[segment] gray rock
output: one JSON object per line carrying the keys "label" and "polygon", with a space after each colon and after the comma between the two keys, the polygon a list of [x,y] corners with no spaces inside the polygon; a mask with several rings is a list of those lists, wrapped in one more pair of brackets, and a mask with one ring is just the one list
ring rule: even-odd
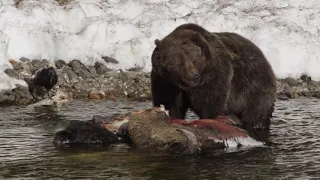
{"label": "gray rock", "polygon": [[104,59],[106,63],[110,63],[117,64],[120,63],[115,59],[111,57],[105,56],[101,57]]}
{"label": "gray rock", "polygon": [[76,74],[80,72],[81,68],[81,64],[82,65],[80,61],[78,60],[73,60],[68,64],[71,68]]}
{"label": "gray rock", "polygon": [[14,101],[15,104],[19,104],[20,105],[24,104],[28,104],[32,102],[34,100],[29,91],[26,87],[19,85],[18,84],[16,88],[12,90],[12,92],[15,98]]}
{"label": "gray rock", "polygon": [[301,96],[308,97],[312,97],[314,93],[310,91],[303,91],[302,93],[301,91]]}
{"label": "gray rock", "polygon": [[81,83],[75,83],[73,86],[74,89],[79,90],[84,90],[85,89],[83,84]]}
{"label": "gray rock", "polygon": [[105,65],[100,62],[96,62],[95,64],[96,72],[99,74],[104,74],[112,69],[107,68]]}
{"label": "gray rock", "polygon": [[87,79],[91,76],[90,72],[87,71],[83,69],[80,69],[79,74],[78,72],[79,77],[84,78],[82,79]]}
{"label": "gray rock", "polygon": [[28,100],[33,100],[33,99],[32,95],[28,92],[29,93],[24,93],[21,91],[20,90],[17,94],[22,98]]}
{"label": "gray rock", "polygon": [[[66,84],[66,78],[65,80],[64,74],[60,73],[58,73],[58,79],[57,86],[60,86],[64,84],[65,82]],[[67,76],[66,72],[65,75]]]}
{"label": "gray rock", "polygon": [[60,69],[65,66],[67,65],[65,61],[61,60],[57,60],[55,63],[56,67],[59,69]]}
{"label": "gray rock", "polygon": [[304,74],[304,75],[301,76],[300,79],[306,82],[310,82],[311,81],[311,77]]}
{"label": "gray rock", "polygon": [[7,99],[8,102],[13,103],[15,100],[15,96],[16,95],[12,94],[8,96]]}
{"label": "gray rock", "polygon": [[109,78],[110,77],[116,78],[120,77],[120,73],[119,73],[115,71],[110,71],[105,74],[105,78]]}
{"label": "gray rock", "polygon": [[286,83],[290,86],[296,86],[298,84],[297,80],[296,80],[292,78],[285,78],[284,81]]}
{"label": "gray rock", "polygon": [[293,88],[292,88],[288,86],[284,88],[284,92],[288,98],[295,98],[296,97],[296,93],[294,92]]}
{"label": "gray rock", "polygon": [[8,97],[9,96],[2,94],[4,93],[0,93],[0,103],[6,101]]}
{"label": "gray rock", "polygon": [[10,96],[12,94],[11,91],[12,90],[7,90],[2,93],[5,95]]}
{"label": "gray rock", "polygon": [[96,70],[97,69],[93,66],[89,66],[88,69],[88,70],[92,75],[97,73]]}
{"label": "gray rock", "polygon": [[12,90],[17,90],[24,93],[26,92],[27,94],[29,92],[28,87],[23,86],[19,84],[16,84],[16,88]]}
{"label": "gray rock", "polygon": [[132,73],[129,73],[122,72],[118,73],[119,75],[119,79],[123,82],[129,81],[128,80],[130,75],[131,77],[132,75]]}
{"label": "gray rock", "polygon": [[23,69],[22,64],[23,63],[14,63],[13,65],[12,63],[13,69],[13,70],[18,71]]}
{"label": "gray rock", "polygon": [[38,70],[35,68],[34,68],[31,62],[27,62],[24,66],[28,66],[24,68],[29,69],[29,72],[31,72],[31,75],[36,74],[34,73]]}
{"label": "gray rock", "polygon": [[46,68],[50,66],[49,61],[47,59],[43,59],[42,62],[41,68],[42,66],[42,68]]}
{"label": "gray rock", "polygon": [[18,78],[19,76],[19,74],[15,71],[12,69],[6,69],[4,72],[9,76],[14,78]]}
{"label": "gray rock", "polygon": [[71,82],[70,77],[69,79],[68,73],[62,73],[63,78],[65,82],[65,83],[70,84]]}
{"label": "gray rock", "polygon": [[53,89],[55,90],[48,91],[50,92],[48,93],[50,96],[51,97],[56,95],[57,91],[57,89]]}
{"label": "gray rock", "polygon": [[19,59],[21,60],[21,61],[25,63],[30,62],[30,59],[23,57]]}
{"label": "gray rock", "polygon": [[31,76],[33,74],[31,70],[31,66],[30,68],[31,63],[30,62],[22,64],[23,70],[24,71]]}
{"label": "gray rock", "polygon": [[15,100],[15,104],[22,105],[30,104],[34,101],[32,98],[32,100],[24,98],[19,99],[17,100],[18,99]]}
{"label": "gray rock", "polygon": [[73,71],[72,70],[69,66],[63,66],[61,69],[62,73],[68,73],[69,70]]}
{"label": "gray rock", "polygon": [[128,71],[138,72],[142,70],[142,67],[132,67],[134,68],[129,68]]}
{"label": "gray rock", "polygon": [[149,73],[145,73],[144,76],[145,77],[148,79],[150,78],[150,74]]}
{"label": "gray rock", "polygon": [[73,84],[78,83],[80,81],[76,78],[72,78],[71,80],[70,78],[70,83]]}
{"label": "gray rock", "polygon": [[73,84],[74,83],[79,82],[77,75],[75,74],[76,73],[71,70],[67,70],[69,71],[67,73],[71,83]]}
{"label": "gray rock", "polygon": [[31,63],[33,69],[37,71],[38,70],[42,68],[42,62],[39,60],[32,60]]}
{"label": "gray rock", "polygon": [[29,63],[27,64],[30,66],[30,70],[32,74],[35,74],[40,70],[46,67],[46,65],[39,60],[33,60]]}
{"label": "gray rock", "polygon": [[317,98],[320,98],[320,91],[316,91],[318,92],[315,92],[313,96]]}

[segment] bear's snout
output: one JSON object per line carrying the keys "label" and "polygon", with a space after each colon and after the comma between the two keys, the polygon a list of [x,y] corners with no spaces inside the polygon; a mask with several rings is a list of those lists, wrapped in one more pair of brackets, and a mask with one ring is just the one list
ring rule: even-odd
{"label": "bear's snout", "polygon": [[201,77],[199,73],[197,72],[190,72],[189,77],[187,82],[189,86],[196,86],[200,83],[201,79]]}

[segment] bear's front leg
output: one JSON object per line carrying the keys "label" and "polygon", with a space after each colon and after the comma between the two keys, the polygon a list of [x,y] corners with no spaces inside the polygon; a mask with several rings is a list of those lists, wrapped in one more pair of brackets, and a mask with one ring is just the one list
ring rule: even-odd
{"label": "bear's front leg", "polygon": [[202,108],[201,113],[199,116],[200,119],[214,119],[218,117],[220,115],[224,115],[224,114],[226,107],[226,99],[224,99],[222,98],[227,96],[220,97],[222,96],[211,99],[213,101],[210,101],[204,102]]}
{"label": "bear's front leg", "polygon": [[[200,119],[213,119],[219,116],[219,115],[223,115],[227,112],[227,103],[230,89],[225,84],[224,88],[220,88],[215,90],[211,89],[211,87],[205,88],[207,87],[198,87],[188,94],[190,101],[191,99],[190,106],[191,106],[193,111],[198,115]],[[219,86],[222,87],[224,86]]]}
{"label": "bear's front leg", "polygon": [[152,98],[153,106],[156,107],[160,107],[160,105],[164,105],[165,109],[169,111],[169,116],[175,118],[184,119],[185,116],[188,109],[188,103],[186,95],[186,93],[177,86],[173,84],[164,78],[157,75],[153,72],[151,72],[151,86]]}
{"label": "bear's front leg", "polygon": [[177,96],[174,103],[171,107],[168,108],[169,112],[169,116],[175,118],[181,119],[185,119],[185,117],[189,107],[189,104],[187,98],[185,94],[185,92],[181,91]]}
{"label": "bear's front leg", "polygon": [[160,105],[164,105],[165,109],[169,111],[169,116],[173,118],[184,119],[188,109],[187,103],[185,99],[183,97],[182,93],[179,93],[176,97],[172,97],[172,99],[173,100],[169,101],[153,100],[153,105],[157,107],[160,107]]}

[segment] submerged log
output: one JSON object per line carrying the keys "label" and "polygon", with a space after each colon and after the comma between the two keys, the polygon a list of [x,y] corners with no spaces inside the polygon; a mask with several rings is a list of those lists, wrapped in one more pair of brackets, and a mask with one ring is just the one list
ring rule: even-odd
{"label": "submerged log", "polygon": [[230,116],[220,116],[215,119],[202,119],[191,121],[187,121],[180,119],[170,118],[163,107],[157,108],[153,108],[121,115],[115,115],[111,117],[94,116],[92,120],[85,122],[79,122],[73,121],[63,130],[56,133],[54,140],[54,144],[59,147],[67,147],[80,144],[106,146],[117,143],[127,143],[138,149],[154,152],[183,155],[192,155],[207,152],[212,152],[218,149],[231,148],[238,148],[242,146],[261,146],[264,144],[256,140],[249,136],[247,132],[239,127],[239,120]]}

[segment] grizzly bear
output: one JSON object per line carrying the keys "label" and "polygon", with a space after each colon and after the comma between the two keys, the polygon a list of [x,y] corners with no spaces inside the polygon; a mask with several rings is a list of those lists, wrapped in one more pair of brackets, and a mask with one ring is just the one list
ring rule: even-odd
{"label": "grizzly bear", "polygon": [[260,49],[251,41],[235,33],[226,32],[216,33],[210,32],[198,25],[190,23],[181,25],[176,28],[168,35],[161,40],[155,39],[156,46],[152,54],[151,86],[153,106],[159,106],[163,104],[169,112],[170,116],[176,118],[185,118],[186,112],[190,109],[201,119],[211,119],[215,118],[219,115],[234,115],[241,119],[242,127],[246,129],[268,130],[274,109],[274,104],[276,100],[276,78],[273,69]]}

